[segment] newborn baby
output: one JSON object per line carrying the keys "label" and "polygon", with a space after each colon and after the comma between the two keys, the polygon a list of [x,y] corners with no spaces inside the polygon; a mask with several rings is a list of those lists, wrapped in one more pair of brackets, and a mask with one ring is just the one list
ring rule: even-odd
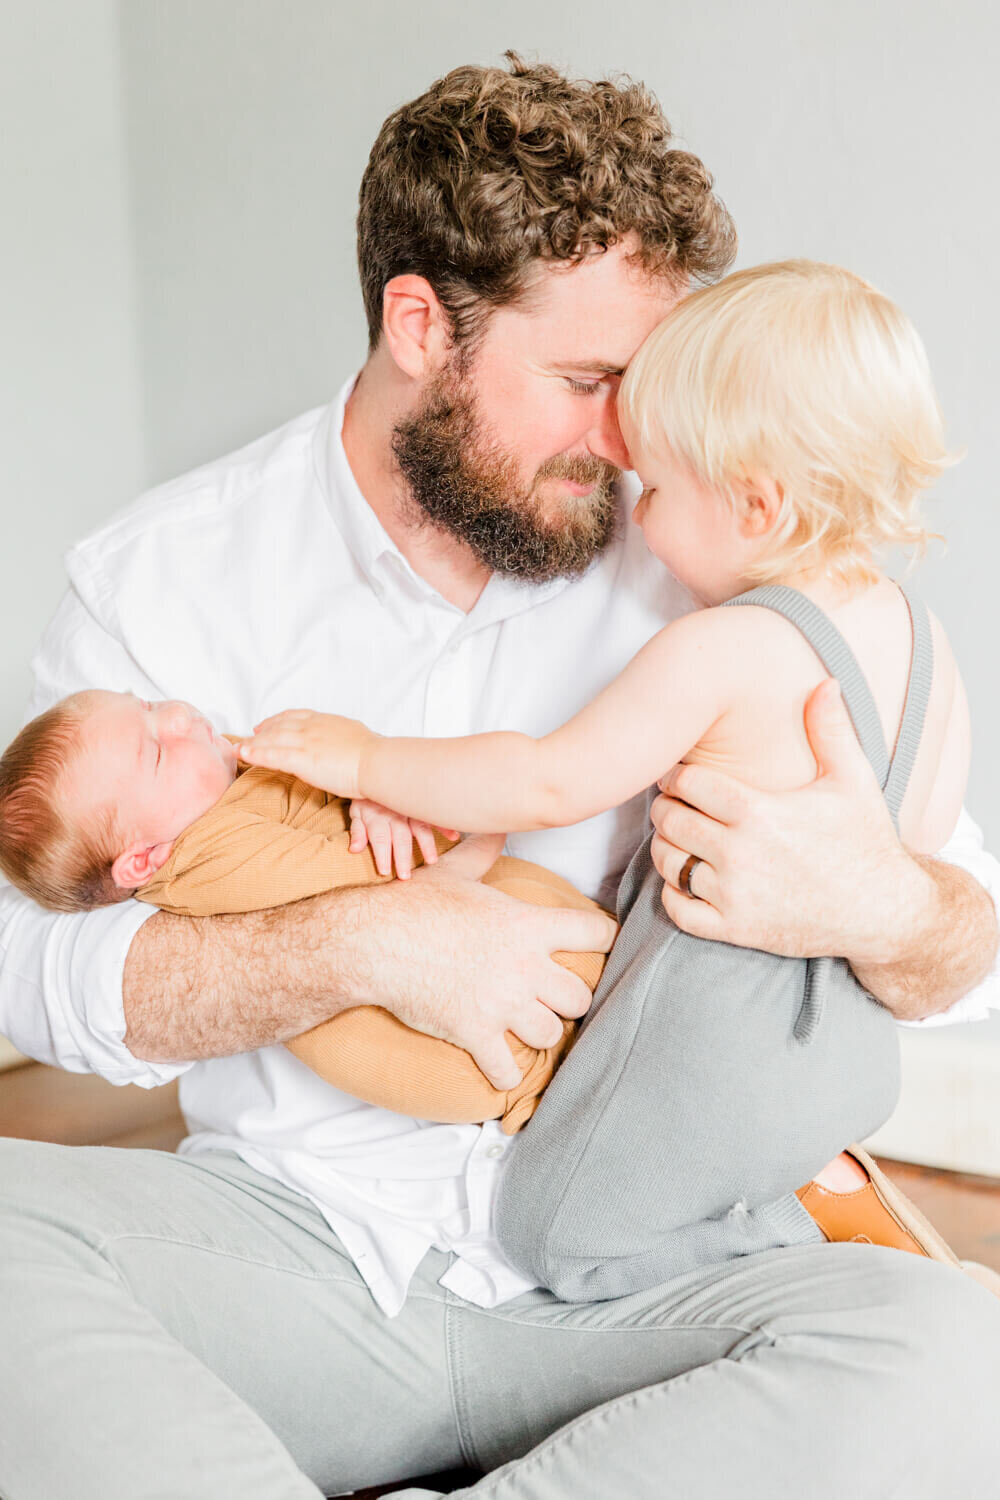
{"label": "newborn baby", "polygon": [[[353,850],[348,804],[288,774],[242,765],[232,743],[191,706],[178,701],[147,703],[130,694],[93,690],[69,697],[24,727],[0,761],[0,869],[21,890],[49,909],[77,913],[136,897],[177,915],[202,916],[266,909],[340,887],[375,883],[392,877],[356,831]],[[569,1021],[557,1046],[539,1051],[507,1035],[523,1076],[518,1088],[498,1091],[463,1050],[410,1029],[381,1008],[356,1006],[286,1044],[323,1078],[356,1098],[419,1118],[462,1124],[498,1118],[508,1135],[523,1127],[576,1032]],[[567,882],[539,867],[503,856],[483,881],[525,901],[554,906],[596,907]],[[413,824],[414,860],[432,862],[449,842],[424,824]],[[605,962],[602,954],[558,954],[557,958],[595,988]],[[397,842],[397,868],[407,868]]]}

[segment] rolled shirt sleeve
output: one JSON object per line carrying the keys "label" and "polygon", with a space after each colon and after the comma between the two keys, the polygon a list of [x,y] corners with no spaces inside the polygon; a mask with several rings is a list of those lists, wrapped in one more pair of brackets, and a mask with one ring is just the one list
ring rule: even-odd
{"label": "rolled shirt sleeve", "polygon": [[[152,1063],[136,1059],[124,1045],[123,973],[126,957],[136,932],[156,911],[134,900],[87,914],[69,915],[49,913],[7,883],[0,880],[0,1031],[25,1055],[73,1072],[95,1072],[113,1083],[155,1087],[187,1071],[188,1063]],[[34,685],[27,718],[33,717],[70,693],[94,686],[161,696],[127,651],[71,586],[47,630],[33,661]]]}

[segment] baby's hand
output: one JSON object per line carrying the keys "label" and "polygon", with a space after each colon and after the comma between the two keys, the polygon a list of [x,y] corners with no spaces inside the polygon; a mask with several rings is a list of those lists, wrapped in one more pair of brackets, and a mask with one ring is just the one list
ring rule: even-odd
{"label": "baby's hand", "polygon": [[305,710],[289,710],[271,717],[256,726],[253,737],[239,745],[239,754],[248,764],[291,773],[319,788],[343,797],[353,797],[358,793],[361,756],[364,747],[374,736],[362,723],[344,717]]}
{"label": "baby's hand", "polygon": [[[397,877],[408,880],[413,868],[413,843],[415,839],[426,865],[434,864],[438,857],[433,828],[426,823],[406,817],[368,799],[356,799],[350,803],[351,835],[349,852],[360,852],[370,843],[378,872],[383,875],[391,874],[394,859]],[[457,830],[441,830],[447,838],[458,838]]]}

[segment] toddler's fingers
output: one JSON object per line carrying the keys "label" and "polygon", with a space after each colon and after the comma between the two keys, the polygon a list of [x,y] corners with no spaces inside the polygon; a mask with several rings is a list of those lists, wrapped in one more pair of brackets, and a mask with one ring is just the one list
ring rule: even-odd
{"label": "toddler's fingers", "polygon": [[438,857],[434,832],[430,826],[423,822],[411,820],[410,825],[411,832],[424,859],[424,863],[428,865],[436,863]]}
{"label": "toddler's fingers", "polygon": [[275,726],[296,723],[301,723],[312,717],[312,711],[300,709],[298,710],[286,710],[270,716],[254,726],[254,732],[257,733],[265,729],[269,730]]}
{"label": "toddler's fingers", "polygon": [[413,839],[408,820],[395,817],[391,823],[393,849],[397,876],[404,880],[410,877],[413,867]]}
{"label": "toddler's fingers", "polygon": [[277,769],[282,769],[282,757],[280,749],[271,746],[266,742],[262,743],[252,740],[240,744],[237,748],[237,752],[240,758],[248,764],[264,768]]}
{"label": "toddler's fingers", "polygon": [[368,832],[363,818],[352,812],[351,814],[350,831],[349,852],[362,852],[368,844]]}
{"label": "toddler's fingers", "polygon": [[392,874],[392,855],[393,851],[391,831],[387,819],[371,819],[367,825],[368,838],[375,860],[377,872],[386,876]]}
{"label": "toddler's fingers", "polygon": [[241,743],[239,750],[249,760],[250,753],[257,756],[266,755],[270,756],[302,753],[304,747],[301,738],[297,735],[268,732],[254,737]]}

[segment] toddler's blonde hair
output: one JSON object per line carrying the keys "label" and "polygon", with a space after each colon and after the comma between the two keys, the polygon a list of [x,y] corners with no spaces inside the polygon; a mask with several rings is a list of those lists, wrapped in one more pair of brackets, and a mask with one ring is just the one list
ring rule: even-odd
{"label": "toddler's blonde hair", "polygon": [[783,506],[773,540],[751,575],[758,583],[819,563],[849,581],[873,580],[872,553],[889,545],[925,548],[929,534],[916,519],[916,498],[954,459],[947,451],[924,346],[909,320],[892,301],[850,271],[804,259],[747,268],[687,297],[648,337],[628,367],[617,401],[622,430],[633,455],[671,453],[705,483],[726,494],[740,481],[765,476],[782,486]]}

